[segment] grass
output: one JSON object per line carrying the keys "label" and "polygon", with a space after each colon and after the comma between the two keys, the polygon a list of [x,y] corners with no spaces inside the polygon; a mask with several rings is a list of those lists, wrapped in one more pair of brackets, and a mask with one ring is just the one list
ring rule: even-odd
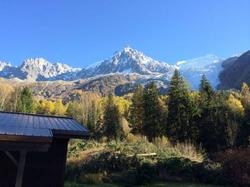
{"label": "grass", "polygon": [[[199,184],[183,183],[170,183],[172,182],[167,183],[163,182],[165,183],[154,183],[154,184],[139,186],[142,187],[227,187],[225,186],[208,185],[206,184]],[[110,184],[97,184],[93,185],[89,184],[79,184],[67,182],[65,183],[65,187],[119,187],[118,185]]]}
{"label": "grass", "polygon": [[227,187],[225,186],[210,185],[204,184],[199,184],[183,183],[170,183],[172,182],[167,183],[163,182],[165,183],[157,183],[150,185],[145,185],[140,187],[149,187],[147,186],[154,187]]}
{"label": "grass", "polygon": [[81,184],[77,183],[65,182],[65,187],[119,187],[117,185],[109,184]]}
{"label": "grass", "polygon": [[[130,183],[130,185],[141,184],[147,184],[154,181],[154,183],[148,186],[162,187],[164,186],[173,187],[217,187],[212,185],[180,183],[156,183],[156,181],[167,181],[171,178],[171,181],[200,182],[218,184],[216,181],[221,181],[220,168],[210,163],[206,168],[202,164],[206,156],[201,148],[197,148],[189,142],[183,144],[171,145],[166,138],[156,139],[155,142],[148,142],[145,137],[133,136],[131,135],[126,141],[120,142],[107,142],[103,141],[99,142],[93,140],[85,141],[71,141],[69,146],[68,153],[66,175],[66,181],[74,181],[78,183],[65,183],[65,187],[78,187],[82,186],[103,187],[108,186],[112,187],[121,186],[117,184],[120,184]],[[105,184],[105,182],[112,183],[110,184]]]}

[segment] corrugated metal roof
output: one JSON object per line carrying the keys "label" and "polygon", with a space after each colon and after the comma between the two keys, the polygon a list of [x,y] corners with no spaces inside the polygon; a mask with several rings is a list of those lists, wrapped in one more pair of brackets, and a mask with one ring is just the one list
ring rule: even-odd
{"label": "corrugated metal roof", "polygon": [[53,137],[78,138],[82,138],[88,135],[88,130],[71,118],[62,117],[54,116],[49,116],[30,114],[15,113],[7,112],[0,112],[0,136],[2,137],[6,136],[7,137],[20,136],[33,138],[37,137],[38,138],[44,138],[48,139],[48,138],[52,139]]}

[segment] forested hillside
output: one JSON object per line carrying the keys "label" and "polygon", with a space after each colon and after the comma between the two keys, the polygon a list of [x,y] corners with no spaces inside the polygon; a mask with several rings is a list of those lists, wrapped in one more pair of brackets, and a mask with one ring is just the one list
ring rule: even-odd
{"label": "forested hillside", "polygon": [[111,95],[103,96],[94,92],[87,92],[75,90],[68,99],[63,101],[60,97],[50,98],[35,96],[33,91],[26,85],[11,85],[4,81],[0,86],[0,109],[6,111],[66,116],[71,116],[90,129],[90,141],[77,141],[70,144],[68,157],[69,161],[66,176],[67,180],[83,183],[87,183],[97,179],[102,182],[123,183],[126,177],[131,178],[131,175],[135,177],[131,185],[137,183],[139,178],[140,183],[146,183],[159,180],[169,180],[194,181],[219,184],[231,184],[250,185],[249,159],[250,113],[250,89],[246,83],[242,84],[241,91],[218,91],[214,90],[205,76],[202,77],[198,91],[192,91],[178,71],[175,71],[166,94],[160,95],[154,81],[145,87],[138,85],[134,92],[120,97]]}

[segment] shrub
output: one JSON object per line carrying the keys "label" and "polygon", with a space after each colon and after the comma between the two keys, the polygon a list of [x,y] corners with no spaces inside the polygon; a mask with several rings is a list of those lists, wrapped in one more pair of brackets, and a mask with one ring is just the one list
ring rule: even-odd
{"label": "shrub", "polygon": [[79,180],[80,183],[91,184],[102,184],[103,182],[103,178],[105,177],[105,173],[92,173],[84,174],[84,173],[80,175]]}
{"label": "shrub", "polygon": [[183,157],[188,158],[193,161],[199,162],[203,162],[205,158],[205,152],[200,145],[198,148],[193,144],[191,142],[187,141],[188,142],[181,143],[177,143],[174,147],[175,151],[181,155]]}
{"label": "shrub", "polygon": [[243,186],[250,186],[250,148],[245,148],[247,149],[242,149],[228,150],[224,152],[217,154],[216,159],[222,163],[223,171],[225,174],[227,176],[232,179],[232,181],[236,184]]}
{"label": "shrub", "polygon": [[186,158],[173,157],[173,158],[164,159],[157,163],[157,167],[159,172],[160,172],[161,177],[162,177],[168,180],[168,179],[172,178],[174,180],[191,180],[192,182],[193,170],[193,165],[192,161]]}
{"label": "shrub", "polygon": [[200,163],[195,165],[194,167],[194,171],[195,179],[199,181],[199,182],[213,184],[220,184],[218,185],[225,184],[230,184],[230,182],[224,175],[222,171],[222,167],[220,163],[210,162],[203,162],[205,163]]}

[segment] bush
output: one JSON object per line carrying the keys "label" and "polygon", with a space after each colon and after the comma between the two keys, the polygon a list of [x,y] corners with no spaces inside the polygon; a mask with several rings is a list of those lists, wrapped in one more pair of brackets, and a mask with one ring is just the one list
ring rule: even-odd
{"label": "bush", "polygon": [[188,142],[181,143],[177,143],[174,147],[175,151],[181,155],[183,157],[188,158],[193,161],[199,162],[203,162],[206,156],[204,151],[200,145],[198,148],[191,143],[192,142],[186,141]]}
{"label": "bush", "polygon": [[102,184],[105,176],[105,173],[92,173],[84,174],[84,173],[80,175],[79,180],[80,183],[91,184]]}
{"label": "bush", "polygon": [[199,181],[199,182],[211,184],[220,184],[218,185],[226,184],[230,184],[230,180],[227,179],[224,175],[222,171],[222,167],[220,163],[210,162],[203,162],[205,163],[200,163],[196,165],[195,164],[194,171],[195,179]]}
{"label": "bush", "polygon": [[172,178],[173,179],[178,181],[178,180],[182,181],[183,180],[189,180],[193,181],[193,162],[190,160],[186,158],[173,157],[173,158],[164,159],[157,163],[157,167],[159,172],[160,172],[161,177],[162,177],[168,180]]}
{"label": "bush", "polygon": [[224,152],[220,153],[216,156],[216,159],[222,163],[223,171],[227,177],[231,178],[233,183],[243,186],[250,186],[250,148],[245,148],[247,149],[242,149],[228,150]]}

